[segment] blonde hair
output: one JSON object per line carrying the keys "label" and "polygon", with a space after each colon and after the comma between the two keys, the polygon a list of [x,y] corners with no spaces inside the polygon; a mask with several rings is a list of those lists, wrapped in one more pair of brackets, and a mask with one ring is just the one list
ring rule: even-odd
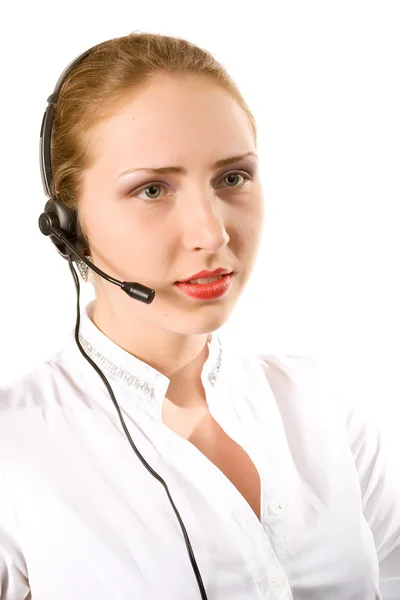
{"label": "blonde hair", "polygon": [[90,164],[89,142],[91,129],[111,112],[112,108],[135,90],[157,76],[164,73],[177,74],[198,74],[208,77],[232,96],[248,115],[256,141],[257,135],[255,119],[235,83],[221,64],[207,51],[184,39],[152,33],[134,32],[128,35],[106,41],[96,47],[74,68],[65,81],[60,91],[55,109],[51,145],[51,156],[53,173],[52,192],[56,193],[61,203],[78,212],[78,227],[86,242],[88,241],[79,221],[78,201],[80,192],[81,174]]}

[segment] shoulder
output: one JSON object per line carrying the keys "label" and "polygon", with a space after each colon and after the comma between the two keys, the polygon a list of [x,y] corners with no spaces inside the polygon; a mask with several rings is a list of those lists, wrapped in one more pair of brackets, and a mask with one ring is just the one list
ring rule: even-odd
{"label": "shoulder", "polygon": [[47,467],[51,469],[51,464],[61,464],[67,447],[73,447],[73,434],[71,428],[81,396],[80,392],[81,384],[76,381],[74,370],[67,366],[71,355],[61,350],[10,385],[0,387],[0,464],[8,478],[9,483],[22,489],[25,481],[41,477]]}
{"label": "shoulder", "polygon": [[32,370],[11,384],[0,387],[0,450],[7,440],[14,445],[18,440],[27,439],[42,432],[44,427],[53,420],[62,403],[63,394],[69,379],[71,386],[73,382],[68,373],[68,356],[63,348],[48,359],[39,364]]}
{"label": "shoulder", "polygon": [[322,385],[329,376],[323,360],[308,354],[299,354],[289,353],[277,350],[263,353],[255,352],[253,348],[249,345],[243,347],[234,337],[221,337],[224,353],[228,367],[229,377],[236,384],[243,380],[249,385],[256,381],[260,382],[267,380],[270,387],[280,389],[292,389],[298,387]]}
{"label": "shoulder", "polygon": [[59,375],[58,365],[62,352],[58,352],[49,359],[39,364],[31,371],[25,374],[17,380],[10,384],[6,385],[0,387],[0,419],[5,417],[5,414],[15,410],[19,412],[23,409],[33,408],[43,404],[43,400],[46,396],[46,393],[55,381]]}
{"label": "shoulder", "polygon": [[360,430],[374,423],[374,414],[372,409],[365,400],[365,388],[352,372],[351,364],[345,364],[341,358],[331,359],[308,355],[278,354],[257,354],[258,360],[271,388],[277,393],[293,397],[297,403],[312,403],[314,408],[318,410],[321,406],[332,417],[338,418],[348,433],[350,440],[354,439],[360,432]]}
{"label": "shoulder", "polygon": [[257,354],[256,358],[271,386],[282,386],[289,389],[297,388],[302,390],[304,387],[311,388],[320,388],[325,389],[330,379],[330,370],[328,364],[314,356],[305,354],[273,353],[267,354]]}
{"label": "shoulder", "polygon": [[298,415],[302,414],[317,422],[318,418],[321,425],[325,421],[327,426],[336,424],[342,430],[346,428],[348,419],[351,412],[354,400],[350,392],[346,387],[346,377],[339,361],[333,362],[327,359],[306,354],[271,353],[269,354],[258,354],[256,358],[279,406],[284,407]]}

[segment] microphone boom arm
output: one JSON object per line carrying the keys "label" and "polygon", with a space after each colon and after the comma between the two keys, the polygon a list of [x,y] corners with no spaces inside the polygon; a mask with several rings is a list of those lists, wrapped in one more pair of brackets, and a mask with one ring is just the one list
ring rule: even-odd
{"label": "microphone boom arm", "polygon": [[136,282],[122,282],[108,275],[86,258],[68,239],[63,233],[62,230],[53,225],[47,213],[43,213],[39,218],[39,228],[45,236],[53,235],[63,243],[79,258],[100,276],[110,282],[118,286],[131,297],[144,303],[149,304],[154,300],[155,294],[155,290]]}

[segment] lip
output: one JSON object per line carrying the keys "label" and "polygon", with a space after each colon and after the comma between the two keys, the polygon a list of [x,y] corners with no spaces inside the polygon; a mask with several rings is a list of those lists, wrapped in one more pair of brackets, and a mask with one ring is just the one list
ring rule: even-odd
{"label": "lip", "polygon": [[215,300],[225,295],[230,288],[234,273],[233,272],[225,274],[218,280],[213,282],[201,284],[182,282],[176,282],[175,286],[187,296],[199,300]]}
{"label": "lip", "polygon": [[195,279],[204,278],[208,278],[215,277],[221,275],[226,275],[232,273],[230,270],[222,268],[218,268],[212,272],[207,270],[203,270],[195,274],[190,276],[184,280],[180,280],[175,283],[186,283],[191,280]]}

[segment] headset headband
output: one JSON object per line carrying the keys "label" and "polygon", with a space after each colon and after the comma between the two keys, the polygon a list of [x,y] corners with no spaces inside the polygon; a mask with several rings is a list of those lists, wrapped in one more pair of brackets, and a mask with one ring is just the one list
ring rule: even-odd
{"label": "headset headband", "polygon": [[45,193],[50,199],[53,195],[51,191],[51,186],[53,179],[51,160],[51,136],[55,110],[54,108],[57,102],[59,92],[64,82],[73,69],[89,54],[96,48],[106,43],[103,42],[87,50],[72,61],[64,70],[58,80],[52,94],[48,97],[47,101],[48,105],[43,116],[40,133],[40,165],[42,181]]}

